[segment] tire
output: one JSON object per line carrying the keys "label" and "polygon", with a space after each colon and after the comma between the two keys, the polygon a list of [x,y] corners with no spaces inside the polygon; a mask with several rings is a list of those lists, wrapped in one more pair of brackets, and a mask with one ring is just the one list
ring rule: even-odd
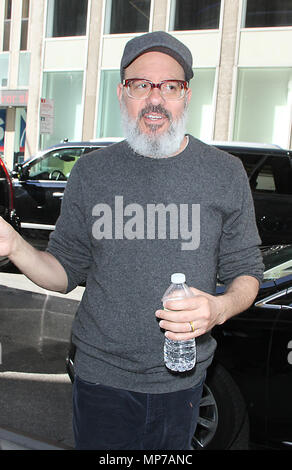
{"label": "tire", "polygon": [[239,389],[228,372],[219,364],[213,364],[209,369],[205,383],[201,402],[197,427],[193,439],[192,445],[194,450],[233,450],[231,449],[245,450],[249,448],[249,427],[248,416],[245,403]]}

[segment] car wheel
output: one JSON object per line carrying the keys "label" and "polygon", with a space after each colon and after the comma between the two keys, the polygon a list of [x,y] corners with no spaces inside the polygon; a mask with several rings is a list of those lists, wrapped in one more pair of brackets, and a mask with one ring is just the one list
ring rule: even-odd
{"label": "car wheel", "polygon": [[237,386],[228,372],[219,364],[215,364],[210,367],[205,382],[201,402],[197,427],[193,438],[192,445],[194,450],[214,449],[218,450],[223,449],[239,449],[244,450],[249,448],[249,431],[248,416],[245,403],[241,394]]}

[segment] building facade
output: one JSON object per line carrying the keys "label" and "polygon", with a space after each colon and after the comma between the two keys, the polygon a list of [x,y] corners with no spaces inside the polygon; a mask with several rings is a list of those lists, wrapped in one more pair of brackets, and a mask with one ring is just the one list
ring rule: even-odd
{"label": "building facade", "polygon": [[194,60],[194,77],[190,83],[193,95],[190,107],[188,132],[205,141],[243,141],[269,143],[288,148],[292,147],[292,0],[77,0],[0,0],[0,151],[10,169],[17,162],[34,155],[39,150],[64,140],[90,140],[102,137],[121,137],[122,133],[116,89],[119,79],[119,65],[125,43],[131,38],[148,31],[165,30],[176,36],[191,49]]}

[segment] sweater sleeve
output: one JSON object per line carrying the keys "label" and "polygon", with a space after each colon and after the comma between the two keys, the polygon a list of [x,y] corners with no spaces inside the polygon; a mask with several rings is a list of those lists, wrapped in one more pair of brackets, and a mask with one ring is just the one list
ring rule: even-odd
{"label": "sweater sleeve", "polygon": [[264,268],[262,257],[259,247],[261,240],[259,236],[255,216],[254,204],[247,175],[241,161],[240,164],[236,169],[237,170],[227,195],[229,201],[227,214],[225,215],[219,249],[218,276],[220,280],[226,285],[230,284],[237,276],[248,275],[256,278],[261,282]]}
{"label": "sweater sleeve", "polygon": [[60,215],[56,223],[54,232],[52,232],[47,249],[61,264],[65,270],[68,278],[68,284],[66,293],[71,291],[86,279],[92,261],[90,238],[87,229],[87,225],[85,219],[85,207],[83,199],[81,180],[79,176],[77,163],[73,168],[66,186],[62,202]]}

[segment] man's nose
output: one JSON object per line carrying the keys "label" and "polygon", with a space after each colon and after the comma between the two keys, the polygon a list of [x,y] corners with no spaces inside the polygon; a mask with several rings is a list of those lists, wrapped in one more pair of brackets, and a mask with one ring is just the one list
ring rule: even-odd
{"label": "man's nose", "polygon": [[147,102],[152,104],[155,105],[159,104],[165,101],[161,94],[160,89],[157,87],[154,88],[153,87],[148,97],[147,98]]}

